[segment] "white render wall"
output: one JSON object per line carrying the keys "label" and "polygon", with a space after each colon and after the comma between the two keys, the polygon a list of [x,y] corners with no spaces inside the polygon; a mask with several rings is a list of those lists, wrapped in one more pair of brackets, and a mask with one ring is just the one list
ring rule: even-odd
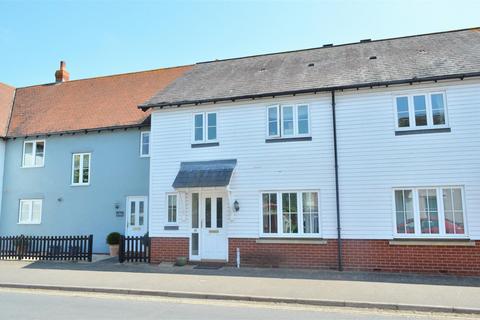
{"label": "white render wall", "polygon": [[[466,201],[467,231],[472,239],[480,239],[480,118],[477,113],[480,108],[480,81],[466,80],[438,84],[403,86],[380,89],[355,90],[337,93],[337,127],[339,159],[339,172],[342,224],[342,237],[353,239],[391,239],[393,235],[393,214],[392,187],[421,186],[464,185]],[[228,224],[228,237],[258,237],[261,225],[260,191],[318,189],[320,193],[321,237],[336,238],[336,223],[331,102],[329,93],[282,99],[270,99],[192,107],[184,107],[154,111],[152,115],[150,187],[150,236],[190,236],[190,214],[180,214],[178,231],[163,231],[166,222],[165,193],[174,191],[171,185],[178,171],[180,162],[222,159],[238,159],[238,164],[231,183],[232,198],[239,201],[241,210]],[[445,91],[451,132],[399,136],[395,136],[395,118],[393,98],[396,94],[433,88]],[[266,105],[288,103],[310,103],[312,141],[266,143]],[[219,147],[191,149],[193,112],[214,111],[218,112],[218,131]]]}
{"label": "white render wall", "polygon": [[[230,186],[232,198],[238,200],[241,209],[227,225],[229,237],[258,237],[261,225],[260,192],[267,190],[320,190],[321,229],[324,237],[334,237],[336,221],[334,176],[331,109],[329,95],[319,95],[312,98],[297,98],[289,101],[307,102],[310,106],[312,141],[266,143],[266,106],[288,100],[268,100],[243,103],[211,105],[193,108],[187,107],[157,111],[152,114],[151,139],[150,232],[151,236],[190,236],[190,214],[185,220],[182,212],[178,231],[164,231],[166,220],[165,193],[175,191],[171,186],[182,161],[195,161],[225,159],[237,159],[238,161]],[[217,133],[220,147],[191,148],[193,112],[217,111]]]}

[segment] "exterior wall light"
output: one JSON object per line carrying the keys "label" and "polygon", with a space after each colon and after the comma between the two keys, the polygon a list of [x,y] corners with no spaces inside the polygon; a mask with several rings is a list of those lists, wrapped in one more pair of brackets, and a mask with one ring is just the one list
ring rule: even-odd
{"label": "exterior wall light", "polygon": [[234,209],[237,213],[240,209],[239,203],[236,199],[233,204],[234,208]]}

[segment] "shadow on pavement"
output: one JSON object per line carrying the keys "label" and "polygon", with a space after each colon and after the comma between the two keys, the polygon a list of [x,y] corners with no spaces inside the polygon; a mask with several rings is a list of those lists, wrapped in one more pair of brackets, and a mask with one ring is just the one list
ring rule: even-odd
{"label": "shadow on pavement", "polygon": [[170,265],[158,265],[142,263],[119,263],[117,257],[111,258],[98,259],[92,263],[82,262],[66,262],[44,261],[33,262],[22,268],[29,269],[60,270],[93,271],[98,272],[120,272],[143,273],[175,274],[213,276],[256,277],[288,279],[328,280],[339,281],[358,281],[375,282],[434,285],[457,286],[480,287],[480,277],[455,276],[447,275],[430,275],[398,273],[368,272],[358,272],[346,271],[342,272],[331,270],[318,270],[275,268],[236,268],[227,266],[217,270],[207,269],[194,269],[194,265],[189,265],[182,267],[177,267]]}

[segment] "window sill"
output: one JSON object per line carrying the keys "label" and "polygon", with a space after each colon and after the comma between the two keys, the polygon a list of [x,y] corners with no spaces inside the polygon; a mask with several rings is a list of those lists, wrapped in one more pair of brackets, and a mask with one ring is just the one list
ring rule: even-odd
{"label": "window sill", "polygon": [[22,169],[26,169],[39,168],[44,168],[44,165],[40,166],[21,166]]}
{"label": "window sill", "polygon": [[265,140],[266,143],[270,143],[285,142],[305,141],[311,141],[312,139],[311,135],[307,137],[299,137],[281,138],[269,138]]}
{"label": "window sill", "polygon": [[429,128],[425,129],[421,129],[403,130],[396,130],[395,133],[396,136],[408,135],[423,134],[436,133],[440,133],[451,132],[451,128]]}
{"label": "window sill", "polygon": [[165,227],[164,225],[164,230],[171,231],[176,230],[174,231],[179,230],[179,226],[175,225],[166,225]]}
{"label": "window sill", "polygon": [[390,241],[389,240],[389,245],[394,246],[474,246],[476,245],[475,241],[472,241],[468,239],[395,239]]}
{"label": "window sill", "polygon": [[91,185],[89,184],[72,184],[69,186],[74,187],[87,187]]}
{"label": "window sill", "polygon": [[148,158],[151,156],[149,155],[140,155],[140,158]]}
{"label": "window sill", "polygon": [[40,222],[19,222],[16,224],[21,225],[39,225],[42,223]]}
{"label": "window sill", "polygon": [[327,244],[327,240],[319,239],[310,239],[312,238],[304,239],[294,238],[290,239],[282,238],[284,239],[273,238],[271,239],[261,238],[256,240],[256,243],[261,244],[308,244],[325,245]]}
{"label": "window sill", "polygon": [[214,147],[219,146],[219,142],[212,142],[210,143],[197,143],[191,144],[191,148],[199,148],[210,147]]}

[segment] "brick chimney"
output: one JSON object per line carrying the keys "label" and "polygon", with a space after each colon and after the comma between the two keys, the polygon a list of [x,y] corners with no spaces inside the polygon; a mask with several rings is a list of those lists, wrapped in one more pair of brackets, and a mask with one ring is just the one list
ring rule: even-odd
{"label": "brick chimney", "polygon": [[56,83],[64,82],[69,81],[69,73],[66,69],[66,65],[65,61],[61,61],[60,64],[60,69],[55,72]]}

